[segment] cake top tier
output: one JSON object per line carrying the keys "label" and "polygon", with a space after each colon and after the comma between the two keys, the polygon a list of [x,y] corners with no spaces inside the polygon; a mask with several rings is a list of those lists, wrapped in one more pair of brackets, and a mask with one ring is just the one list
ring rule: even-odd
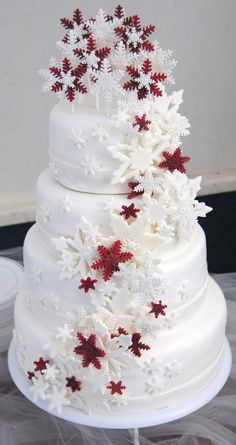
{"label": "cake top tier", "polygon": [[84,20],[80,9],[75,10],[72,19],[62,18],[61,23],[65,30],[64,35],[57,45],[62,54],[60,63],[51,58],[49,69],[39,71],[45,81],[42,90],[55,92],[60,102],[52,111],[50,119],[50,153],[51,163],[56,179],[66,187],[80,191],[99,193],[125,193],[129,191],[129,182],[137,185],[141,176],[147,175],[149,181],[169,171],[179,170],[182,174],[186,172],[185,164],[191,158],[182,155],[181,142],[182,136],[188,135],[190,125],[187,119],[179,113],[179,107],[182,102],[183,90],[167,95],[165,84],[175,84],[172,72],[176,62],[172,57],[172,52],[161,49],[157,40],[151,40],[155,29],[154,25],[144,26],[137,14],[127,16],[123,7],[117,5],[113,15],[109,15],[100,9],[95,18]]}

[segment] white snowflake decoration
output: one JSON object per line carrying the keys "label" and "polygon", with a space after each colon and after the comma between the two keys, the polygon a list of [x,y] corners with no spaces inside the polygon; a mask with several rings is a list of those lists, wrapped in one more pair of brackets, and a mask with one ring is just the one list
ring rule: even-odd
{"label": "white snowflake decoration", "polygon": [[73,202],[69,195],[67,194],[65,194],[60,200],[59,207],[60,211],[62,214],[66,214],[71,212],[73,206]]}
{"label": "white snowflake decoration", "polygon": [[46,369],[42,371],[43,374],[45,378],[45,380],[48,380],[50,382],[55,382],[55,381],[57,377],[60,372],[58,368],[57,368],[55,364],[50,365],[50,364],[47,363],[46,365]]}
{"label": "white snowflake decoration", "polygon": [[77,147],[78,149],[82,149],[86,141],[85,131],[81,129],[72,129],[70,135],[69,133],[68,139],[72,141],[73,146]]}
{"label": "white snowflake decoration", "polygon": [[85,176],[90,175],[94,176],[96,173],[96,172],[100,170],[100,166],[97,159],[93,156],[86,156],[84,161],[81,162]]}
{"label": "white snowflake decoration", "polygon": [[100,70],[96,72],[94,70],[90,70],[90,75],[92,79],[90,89],[92,94],[101,95],[105,100],[107,104],[110,104],[114,95],[121,95],[122,90],[120,84],[122,77],[123,79],[124,72],[118,69],[113,71],[109,62],[106,58],[102,62]]}
{"label": "white snowflake decoration", "polygon": [[60,279],[69,279],[81,273],[86,276],[90,270],[90,266],[95,255],[96,251],[96,244],[100,236],[97,227],[92,226],[84,217],[81,217],[80,221],[75,230],[74,238],[62,236],[58,238],[53,238],[52,242],[59,255],[58,263],[61,267]]}
{"label": "white snowflake decoration", "polygon": [[181,299],[184,300],[188,299],[190,295],[192,287],[191,282],[188,280],[184,280],[186,281],[183,281],[179,289],[178,290],[178,294],[179,294]]}
{"label": "white snowflake decoration", "polygon": [[62,327],[58,327],[57,330],[58,334],[57,332],[56,336],[59,340],[60,339],[63,344],[65,344],[67,340],[67,339],[71,339],[73,338],[74,330],[67,325],[69,324],[66,324]]}
{"label": "white snowflake decoration", "polygon": [[51,410],[56,409],[59,414],[62,412],[62,408],[71,404],[71,403],[68,397],[68,393],[66,389],[62,387],[59,390],[57,386],[53,386],[52,391],[51,393],[47,395],[47,399],[50,400],[49,409]]}
{"label": "white snowflake decoration", "polygon": [[50,221],[51,215],[51,211],[48,205],[49,204],[41,204],[40,207],[43,218],[43,220],[46,224],[47,223]]}
{"label": "white snowflake decoration", "polygon": [[96,40],[99,47],[107,46],[110,47],[114,45],[114,35],[115,37],[114,28],[119,25],[119,21],[120,20],[116,19],[112,21],[106,19],[106,13],[101,9],[100,8],[95,18],[95,21],[91,20],[92,21],[87,21],[87,23]]}
{"label": "white snowflake decoration", "polygon": [[94,129],[92,133],[92,136],[98,139],[100,143],[112,138],[111,137],[110,128],[99,125],[97,125]]}
{"label": "white snowflake decoration", "polygon": [[34,264],[31,268],[31,277],[34,282],[36,285],[40,285],[42,283],[43,279],[43,273],[39,266],[35,265]]}
{"label": "white snowflake decoration", "polygon": [[172,361],[165,365],[164,373],[167,377],[171,378],[179,374],[180,368],[181,370],[181,365],[179,361],[175,360]]}
{"label": "white snowflake decoration", "polygon": [[32,378],[32,385],[29,389],[33,396],[33,400],[36,401],[39,399],[45,400],[48,397],[47,392],[50,387],[49,383],[46,381],[45,377],[44,377],[39,374],[38,373],[37,378],[35,377]]}
{"label": "white snowflake decoration", "polygon": [[145,389],[147,393],[151,395],[160,391],[164,386],[164,381],[162,377],[157,375],[153,376],[145,383]]}

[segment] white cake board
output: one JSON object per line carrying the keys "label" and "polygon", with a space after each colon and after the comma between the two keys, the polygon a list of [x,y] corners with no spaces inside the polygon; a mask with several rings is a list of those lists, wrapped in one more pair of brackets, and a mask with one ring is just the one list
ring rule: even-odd
{"label": "white cake board", "polygon": [[113,414],[105,413],[104,415],[100,414],[87,414],[71,407],[65,407],[60,415],[56,410],[49,410],[47,401],[38,400],[37,403],[33,401],[32,395],[29,390],[29,382],[23,372],[20,368],[17,359],[15,346],[12,339],[9,349],[8,356],[8,365],[11,376],[16,385],[23,395],[37,406],[47,412],[60,418],[77,424],[101,428],[124,429],[134,429],[133,434],[133,439],[135,444],[139,444],[138,437],[138,428],[144,427],[155,426],[175,420],[185,416],[197,410],[214,398],[224,385],[229,375],[231,369],[232,359],[230,347],[226,339],[225,346],[224,359],[220,370],[212,383],[203,390],[187,401],[171,407],[155,410],[150,410],[149,412],[134,414]]}

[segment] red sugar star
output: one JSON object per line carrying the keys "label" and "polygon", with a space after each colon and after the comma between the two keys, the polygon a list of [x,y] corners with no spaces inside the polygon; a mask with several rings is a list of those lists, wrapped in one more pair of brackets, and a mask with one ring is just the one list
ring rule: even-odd
{"label": "red sugar star", "polygon": [[77,331],[77,337],[79,340],[81,344],[78,346],[74,348],[74,352],[79,355],[83,355],[82,362],[83,367],[87,367],[91,364],[93,364],[97,369],[101,369],[101,364],[99,360],[99,358],[106,356],[105,351],[104,351],[100,348],[96,346],[96,336],[95,334],[91,334],[88,339],[81,333]]}
{"label": "red sugar star", "polygon": [[162,305],[162,301],[160,299],[158,303],[151,302],[152,309],[151,309],[149,313],[153,313],[155,316],[155,318],[158,318],[160,314],[161,315],[165,316],[166,315],[165,310],[167,307],[167,305]]}
{"label": "red sugar star", "polygon": [[131,79],[124,84],[123,87],[126,91],[133,91],[137,90],[137,96],[139,100],[143,100],[150,94],[154,95],[155,97],[162,96],[162,91],[159,87],[159,83],[166,80],[167,76],[163,73],[152,72],[152,63],[150,59],[145,59],[140,70],[136,67],[131,65],[126,67],[126,72],[130,75]]}
{"label": "red sugar star", "polygon": [[117,330],[117,333],[112,333],[111,336],[112,339],[116,337],[118,337],[122,334],[124,335],[128,335],[128,333],[123,327],[119,327]]}
{"label": "red sugar star", "polygon": [[175,153],[171,153],[167,151],[163,151],[162,156],[166,159],[160,163],[159,166],[161,168],[166,169],[172,172],[175,170],[181,171],[179,172],[184,173],[186,172],[185,166],[183,164],[190,161],[190,157],[188,156],[181,156],[181,148],[179,147],[173,152]]}
{"label": "red sugar star", "polygon": [[131,181],[129,183],[128,181],[128,186],[131,190],[128,194],[128,199],[132,199],[143,194],[145,192],[143,191],[134,191],[135,187],[139,185],[139,182]]}
{"label": "red sugar star", "polygon": [[35,377],[35,373],[30,371],[27,372],[28,376],[28,379],[32,381],[33,377]]}
{"label": "red sugar star", "polygon": [[[120,26],[114,28],[115,33],[120,39],[120,40],[130,52],[134,53],[138,53],[142,50],[148,52],[152,52],[154,49],[153,43],[149,39],[150,35],[155,31],[155,25],[150,25],[143,27],[141,23],[140,17],[136,14],[132,16],[124,17],[124,12],[123,7],[120,13],[120,18],[124,18]],[[132,39],[133,32],[135,35],[135,40]]]}
{"label": "red sugar star", "polygon": [[126,385],[125,387],[122,383],[122,381],[118,381],[116,384],[114,381],[110,381],[109,384],[108,386],[107,384],[107,389],[109,389],[111,390],[111,394],[113,395],[117,393],[118,394],[122,395],[123,393],[122,391],[126,389]]}
{"label": "red sugar star", "polygon": [[132,343],[128,348],[128,350],[131,350],[135,356],[140,357],[141,357],[141,350],[149,350],[150,348],[150,346],[140,342],[141,336],[141,334],[139,333],[133,333],[132,336]]}
{"label": "red sugar star", "polygon": [[77,380],[76,380],[75,376],[71,376],[73,377],[66,377],[67,382],[66,387],[67,387],[71,388],[72,392],[79,391],[81,390],[81,382]]}
{"label": "red sugar star", "polygon": [[40,356],[39,361],[35,361],[33,362],[36,366],[34,370],[36,371],[40,371],[42,374],[42,371],[46,369],[46,366],[49,362],[49,360],[45,360],[41,357]]}
{"label": "red sugar star", "polygon": [[130,218],[130,217],[137,218],[137,213],[140,212],[140,209],[136,208],[135,207],[134,203],[133,203],[128,206],[122,205],[123,212],[122,210],[119,214],[125,218],[126,220]]}
{"label": "red sugar star", "polygon": [[100,258],[90,266],[95,270],[103,269],[103,277],[104,281],[109,281],[114,272],[119,271],[119,263],[125,263],[133,257],[133,254],[129,252],[121,252],[122,244],[120,240],[116,240],[110,248],[106,248],[105,246],[101,245],[97,248]]}
{"label": "red sugar star", "polygon": [[98,281],[95,279],[90,278],[92,277],[88,277],[85,279],[81,279],[81,286],[80,284],[79,289],[83,289],[86,294],[89,290],[90,289],[95,290],[95,283]]}
{"label": "red sugar star", "polygon": [[52,92],[57,93],[63,90],[64,82],[64,77],[67,75],[71,75],[71,85],[66,87],[65,94],[68,101],[73,102],[75,98],[75,93],[78,92],[82,94],[87,93],[87,87],[83,84],[82,79],[87,71],[87,66],[82,63],[78,64],[74,69],[71,62],[66,56],[62,62],[62,68],[58,68],[57,66],[50,66],[49,68],[50,72],[55,79],[54,85],[52,83],[51,90]]}
{"label": "red sugar star", "polygon": [[151,123],[152,122],[145,117],[147,117],[146,113],[141,116],[136,115],[134,123],[132,125],[133,127],[138,126],[138,132],[147,131],[149,130],[149,126]]}

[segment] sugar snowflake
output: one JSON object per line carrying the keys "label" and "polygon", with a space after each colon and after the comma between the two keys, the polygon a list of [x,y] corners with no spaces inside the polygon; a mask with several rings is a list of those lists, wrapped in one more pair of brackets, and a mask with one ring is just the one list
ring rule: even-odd
{"label": "sugar snowflake", "polygon": [[152,377],[145,383],[145,389],[148,394],[153,394],[160,391],[160,390],[164,388],[164,379],[160,376],[156,375]]}
{"label": "sugar snowflake", "polygon": [[34,264],[31,268],[31,277],[36,285],[38,285],[42,283],[43,279],[43,273],[39,266],[35,265]]}
{"label": "sugar snowflake", "polygon": [[106,127],[99,125],[97,125],[94,129],[92,133],[92,136],[95,137],[101,142],[105,141],[111,138],[110,127]]}
{"label": "sugar snowflake", "polygon": [[75,230],[75,234],[73,238],[61,236],[61,237],[52,239],[53,244],[59,255],[58,259],[58,263],[61,267],[60,279],[69,279],[80,273],[86,275],[89,273],[91,261],[95,254],[95,245],[100,236],[99,236],[97,227],[93,226],[83,217],[81,217],[80,221]]}
{"label": "sugar snowflake", "polygon": [[56,409],[59,414],[62,412],[63,407],[70,405],[71,403],[68,397],[68,393],[65,387],[64,389],[63,387],[59,389],[58,387],[54,385],[51,393],[47,395],[47,399],[50,401],[49,408],[51,410]]}
{"label": "sugar snowflake", "polygon": [[95,95],[101,95],[105,100],[107,104],[110,104],[114,95],[121,95],[121,89],[120,82],[124,75],[124,72],[121,70],[112,70],[111,66],[108,60],[104,59],[101,64],[99,71],[91,70],[89,72],[91,81],[90,88],[91,93]]}
{"label": "sugar snowflake", "polygon": [[48,205],[48,204],[44,203],[46,204],[41,204],[40,208],[42,213],[43,219],[44,222],[47,223],[50,221],[51,215],[51,211]]}
{"label": "sugar snowflake", "polygon": [[81,129],[72,129],[70,134],[68,135],[68,139],[71,140],[73,145],[79,149],[82,149],[86,141],[85,131]]}
{"label": "sugar snowflake", "polygon": [[81,162],[85,176],[90,175],[94,176],[95,175],[97,171],[99,171],[101,166],[100,166],[96,157],[87,155],[85,158],[85,160]]}
{"label": "sugar snowflake", "polygon": [[61,213],[64,214],[70,213],[72,209],[73,205],[73,201],[72,200],[68,194],[66,194],[62,197],[61,198],[59,204],[59,208]]}

